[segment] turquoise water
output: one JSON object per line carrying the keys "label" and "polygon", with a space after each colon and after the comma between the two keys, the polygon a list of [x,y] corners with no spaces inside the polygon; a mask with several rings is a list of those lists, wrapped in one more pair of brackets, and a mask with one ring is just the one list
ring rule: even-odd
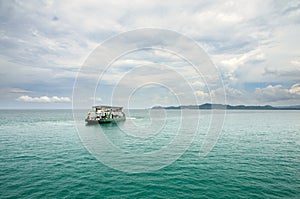
{"label": "turquoise water", "polygon": [[[211,152],[205,157],[200,157],[199,152],[207,124],[203,123],[196,138],[188,149],[181,157],[171,164],[159,170],[136,174],[122,172],[108,167],[101,163],[85,149],[80,140],[75,127],[71,110],[27,110],[17,111],[1,110],[0,115],[0,198],[142,198],[261,198],[300,198],[300,111],[228,111],[222,133],[217,143]],[[135,144],[128,145],[130,140],[118,132],[116,126],[107,126],[105,132],[109,138],[129,152],[137,151],[139,153],[156,150],[167,143],[170,139],[157,139],[161,141],[143,143],[148,147],[143,146],[141,141],[134,142]],[[147,123],[147,113],[142,111],[132,111],[129,120],[124,123],[124,128],[134,131],[129,121],[132,119],[141,124]],[[190,111],[190,123],[195,122],[192,118],[197,116],[198,111]],[[171,128],[165,128],[171,132],[174,126],[173,122],[165,122]],[[209,114],[202,112],[203,121],[208,121]],[[175,111],[169,111],[169,115],[176,117],[179,113]]]}

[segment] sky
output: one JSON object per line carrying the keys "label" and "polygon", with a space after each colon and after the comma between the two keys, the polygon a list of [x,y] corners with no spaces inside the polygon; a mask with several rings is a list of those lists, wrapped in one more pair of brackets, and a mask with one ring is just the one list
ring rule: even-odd
{"label": "sky", "polygon": [[[221,90],[225,91],[227,104],[266,105],[281,106],[300,105],[300,1],[226,1],[220,0],[188,1],[128,1],[88,1],[73,0],[69,1],[0,1],[0,109],[21,108],[72,108],[74,84],[82,72],[82,68],[99,45],[121,34],[138,29],[151,28],[172,31],[192,40],[202,48],[220,74],[223,86],[215,87],[206,86],[212,82],[207,76],[197,75],[190,63],[168,50],[146,49],[124,55],[114,62],[99,82],[99,73],[88,72],[81,81],[98,80],[98,84],[92,88],[94,92],[93,96],[85,96],[83,90],[81,97],[91,99],[94,104],[115,104],[133,108],[146,108],[155,105],[173,105],[212,102],[211,98],[218,95]],[[143,39],[148,37],[142,33],[134,37]],[[115,46],[111,51],[118,51],[121,47]],[[179,102],[177,96],[183,96]],[[190,85],[188,88],[181,85]]]}

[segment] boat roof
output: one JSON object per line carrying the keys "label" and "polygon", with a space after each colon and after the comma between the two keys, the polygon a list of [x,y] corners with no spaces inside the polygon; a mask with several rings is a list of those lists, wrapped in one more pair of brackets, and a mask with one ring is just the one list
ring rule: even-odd
{"label": "boat roof", "polygon": [[123,107],[113,106],[101,105],[99,106],[94,106],[92,107],[98,110],[101,109],[111,109],[116,110],[123,109]]}

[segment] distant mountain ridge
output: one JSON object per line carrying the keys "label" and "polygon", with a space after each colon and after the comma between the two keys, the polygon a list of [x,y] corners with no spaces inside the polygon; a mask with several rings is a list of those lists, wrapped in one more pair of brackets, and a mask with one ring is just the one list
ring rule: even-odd
{"label": "distant mountain ridge", "polygon": [[259,106],[255,106],[237,105],[232,105],[216,104],[204,103],[206,104],[198,105],[190,105],[172,106],[165,106],[167,107],[159,106],[155,106],[151,108],[154,109],[219,109],[238,110],[300,110],[300,106],[290,106],[278,107],[274,107],[269,105]]}

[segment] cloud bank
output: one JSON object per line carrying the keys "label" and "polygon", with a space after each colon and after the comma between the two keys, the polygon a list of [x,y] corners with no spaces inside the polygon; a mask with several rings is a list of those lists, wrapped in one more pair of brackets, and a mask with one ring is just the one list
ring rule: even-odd
{"label": "cloud bank", "polygon": [[71,102],[71,99],[68,97],[59,97],[55,96],[51,97],[46,96],[36,97],[32,97],[27,95],[23,95],[19,97],[18,96],[17,101],[30,102],[47,103],[58,103]]}
{"label": "cloud bank", "polygon": [[[120,33],[138,28],[151,27],[173,30],[182,34],[196,41],[200,46],[204,48],[220,71],[224,82],[229,104],[260,104],[283,105],[295,105],[300,104],[298,94],[293,93],[292,86],[300,84],[300,53],[299,49],[300,37],[300,2],[296,0],[287,1],[267,0],[262,2],[258,0],[250,1],[191,1],[123,1],[115,2],[107,0],[83,2],[79,0],[69,1],[40,1],[30,0],[25,3],[21,1],[0,1],[0,8],[0,103],[0,107],[6,107],[12,100],[11,107],[26,100],[14,100],[26,96],[28,90],[34,96],[71,96],[74,82],[78,71],[94,48],[107,39]],[[193,71],[187,68],[173,56],[167,53],[154,51],[144,57],[142,53],[125,57],[115,64],[111,71],[107,74],[106,79],[110,80],[121,76],[135,65],[159,63],[175,67],[182,66],[179,70],[193,82],[202,82],[202,79],[193,79]],[[210,93],[199,83],[194,83],[196,95],[205,100]],[[102,94],[108,92],[112,85],[108,84],[102,86]],[[107,96],[97,96],[102,98],[102,103],[110,103]],[[90,78],[97,78],[93,73],[86,76]],[[31,99],[41,98],[27,96]],[[20,90],[10,90],[16,87]]]}

